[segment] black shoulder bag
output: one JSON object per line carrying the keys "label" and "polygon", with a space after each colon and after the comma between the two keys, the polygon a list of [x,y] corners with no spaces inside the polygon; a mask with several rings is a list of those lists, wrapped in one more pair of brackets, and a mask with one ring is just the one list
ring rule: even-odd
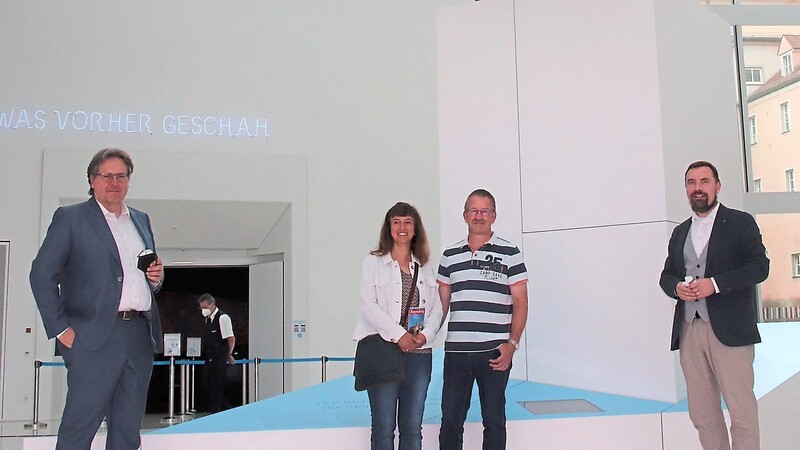
{"label": "black shoulder bag", "polygon": [[[378,334],[373,334],[365,337],[358,342],[355,357],[353,373],[355,377],[355,391],[362,391],[383,384],[397,382],[401,382],[405,379],[402,352],[397,344],[385,340]],[[418,264],[415,263],[412,283],[408,298],[402,314],[400,324],[407,320],[409,308],[415,291],[418,277]]]}

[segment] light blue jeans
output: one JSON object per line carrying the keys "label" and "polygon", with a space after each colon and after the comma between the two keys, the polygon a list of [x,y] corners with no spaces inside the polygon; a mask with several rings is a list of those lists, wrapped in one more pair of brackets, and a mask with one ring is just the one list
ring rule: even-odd
{"label": "light blue jeans", "polygon": [[403,382],[386,384],[368,389],[368,393],[372,417],[371,438],[371,450],[393,450],[396,425],[399,430],[399,450],[420,450],[422,446],[422,439],[421,428],[425,402],[432,369],[432,353],[410,353],[403,355],[406,378]]}

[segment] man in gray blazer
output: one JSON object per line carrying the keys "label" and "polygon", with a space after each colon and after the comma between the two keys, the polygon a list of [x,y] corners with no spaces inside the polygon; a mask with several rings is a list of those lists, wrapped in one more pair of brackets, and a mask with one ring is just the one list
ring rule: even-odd
{"label": "man in gray blazer", "polygon": [[759,446],[758,406],[753,390],[754,344],[761,341],[757,326],[756,285],[768,277],[769,262],[759,229],[752,216],[744,212],[727,208],[719,203],[717,197],[721,187],[717,170],[710,162],[698,161],[689,166],[685,174],[686,193],[695,214],[674,229],[668,245],[668,254],[660,279],[660,286],[668,296],[677,299],[672,330],[671,350],[680,350],[680,360],[687,386],[689,414],[705,450],[727,450],[731,448],[721,406],[720,395],[725,399],[732,420],[731,435],[734,449],[758,450]]}
{"label": "man in gray blazer", "polygon": [[146,250],[156,251],[149,219],[145,213],[128,207],[124,204],[134,164],[127,153],[118,149],[105,149],[95,154],[87,169],[90,199],[86,202],[57,209],[38,253],[32,264],[30,283],[48,338],[57,338],[56,346],[67,367],[67,398],[58,435],[57,449],[88,449],[104,417],[108,425],[106,448],[116,450],[137,449],[140,445],[140,428],[145,408],[154,352],[161,352],[163,346],[160,320],[154,294],[161,286],[164,272],[160,258],[139,267],[139,256]]}

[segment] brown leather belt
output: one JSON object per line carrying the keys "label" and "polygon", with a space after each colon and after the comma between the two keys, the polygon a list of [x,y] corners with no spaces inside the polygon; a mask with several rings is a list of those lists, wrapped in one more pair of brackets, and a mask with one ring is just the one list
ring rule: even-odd
{"label": "brown leather belt", "polygon": [[141,317],[144,318],[145,311],[129,310],[125,311],[118,311],[117,318],[124,320],[130,320]]}

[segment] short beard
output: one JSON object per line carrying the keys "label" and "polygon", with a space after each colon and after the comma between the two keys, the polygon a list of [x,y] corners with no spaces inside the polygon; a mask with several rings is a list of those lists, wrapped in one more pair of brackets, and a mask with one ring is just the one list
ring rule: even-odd
{"label": "short beard", "polygon": [[715,207],[718,202],[719,201],[715,198],[713,202],[709,205],[707,202],[701,202],[703,203],[692,201],[690,202],[690,206],[694,213],[698,214],[703,214],[708,212]]}

